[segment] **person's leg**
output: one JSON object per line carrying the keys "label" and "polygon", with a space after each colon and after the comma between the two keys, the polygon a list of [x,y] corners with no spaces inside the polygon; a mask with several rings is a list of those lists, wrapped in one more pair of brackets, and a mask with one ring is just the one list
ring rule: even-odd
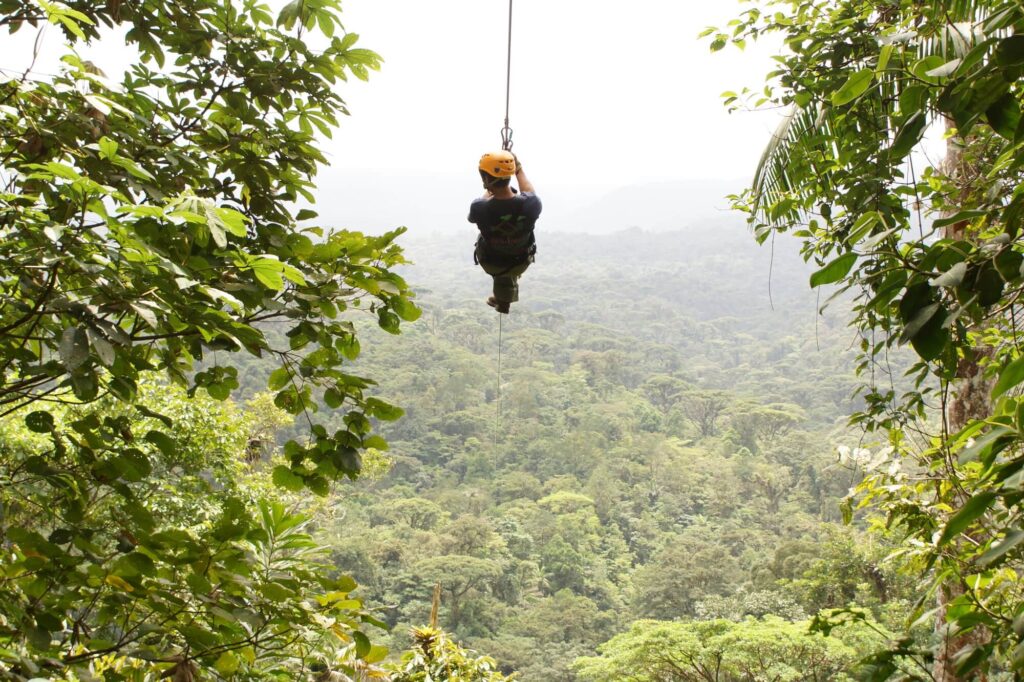
{"label": "person's leg", "polygon": [[484,261],[480,261],[480,265],[484,271],[491,275],[493,279],[493,297],[487,302],[501,312],[508,312],[508,306],[512,303],[518,301],[518,279],[529,266],[529,262],[513,265],[491,263]]}
{"label": "person's leg", "polygon": [[512,267],[511,269],[507,268],[493,276],[494,282],[493,290],[495,299],[500,302],[510,304],[519,300],[518,278],[528,269],[530,263],[526,262]]}

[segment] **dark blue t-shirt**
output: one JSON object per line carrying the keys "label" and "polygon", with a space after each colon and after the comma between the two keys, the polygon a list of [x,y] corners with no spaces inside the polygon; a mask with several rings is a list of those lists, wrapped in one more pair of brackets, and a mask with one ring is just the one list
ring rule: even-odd
{"label": "dark blue t-shirt", "polygon": [[524,256],[530,252],[534,242],[533,230],[542,210],[541,201],[534,192],[523,192],[509,199],[478,198],[471,204],[468,220],[478,226],[481,237],[478,244],[484,255],[499,257],[515,257]]}

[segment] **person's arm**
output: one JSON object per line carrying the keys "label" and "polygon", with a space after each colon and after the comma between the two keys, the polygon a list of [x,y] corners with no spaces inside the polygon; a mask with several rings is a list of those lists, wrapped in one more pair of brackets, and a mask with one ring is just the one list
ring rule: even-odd
{"label": "person's arm", "polygon": [[520,192],[527,193],[525,192],[534,193],[535,189],[533,185],[527,177],[521,165],[517,163],[517,169],[516,178]]}
{"label": "person's arm", "polygon": [[480,198],[473,200],[471,204],[468,217],[468,221],[472,223],[477,223],[479,219],[478,212],[478,206],[485,201],[486,201],[487,197],[485,196],[484,198]]}
{"label": "person's arm", "polygon": [[515,175],[519,188],[519,192],[527,192],[534,193],[535,191],[534,187],[525,174],[522,165],[517,156],[513,154],[516,164],[516,175]]}

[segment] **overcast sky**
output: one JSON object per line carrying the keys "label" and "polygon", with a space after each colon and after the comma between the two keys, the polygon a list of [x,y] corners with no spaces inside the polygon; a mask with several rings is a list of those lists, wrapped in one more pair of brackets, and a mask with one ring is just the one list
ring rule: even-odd
{"label": "overcast sky", "polygon": [[[616,229],[632,224],[651,228],[653,221],[619,219],[629,195],[610,208],[602,195],[619,187],[657,182],[701,180],[707,189],[696,203],[693,195],[682,198],[692,221],[725,209],[725,193],[738,190],[749,177],[778,120],[777,112],[728,114],[720,98],[722,91],[760,86],[772,63],[766,46],[712,53],[697,35],[708,25],[723,26],[744,7],[734,0],[697,3],[665,0],[634,0],[627,4],[605,0],[514,0],[510,121],[516,150],[545,201],[545,229],[580,231]],[[353,113],[327,148],[334,167],[321,176],[322,210],[373,230],[400,223],[416,229],[464,229],[467,198],[479,192],[475,163],[484,151],[500,147],[500,130],[504,119],[508,0],[346,0],[343,15],[346,28],[361,35],[360,44],[379,52],[386,62],[368,83],[352,82],[341,90]],[[617,215],[612,223],[595,226],[593,216],[608,208]],[[339,201],[345,212],[334,214],[331,201]]]}
{"label": "overcast sky", "polygon": [[[767,48],[754,46],[742,53],[732,48],[713,55],[697,34],[708,25],[722,26],[743,8],[737,0],[686,2],[667,0],[514,0],[511,122],[516,150],[545,201],[546,226],[561,230],[588,231],[601,213],[626,214],[604,229],[653,224],[657,219],[631,221],[630,195],[615,194],[618,203],[610,206],[605,193],[627,186],[659,182],[702,181],[676,202],[690,218],[720,212],[728,204],[722,195],[739,189],[752,174],[758,157],[779,120],[777,112],[728,114],[720,101],[722,91],[759,86],[771,65]],[[324,147],[332,166],[319,176],[318,210],[335,225],[375,230],[401,225],[423,230],[465,229],[466,203],[480,191],[475,164],[484,151],[499,148],[504,115],[508,0],[344,0],[342,19],[347,29],[361,35],[359,44],[383,55],[384,67],[365,84],[354,78],[338,87],[352,114]],[[135,54],[116,33],[79,51],[116,79]],[[30,61],[32,33],[25,31],[6,41],[0,68],[21,69]],[[52,27],[44,36],[37,73],[57,71],[63,36]],[[668,203],[677,195],[674,185],[665,185]],[[664,215],[663,209],[648,205],[648,212]],[[675,225],[674,214],[659,221]],[[640,200],[652,204],[649,190]]]}
{"label": "overcast sky", "polygon": [[[538,183],[590,178],[611,186],[669,179],[749,177],[775,123],[774,114],[727,114],[719,96],[723,91],[761,84],[771,65],[765,50],[709,52],[707,42],[696,37],[707,25],[723,25],[743,7],[736,1],[683,2],[667,0],[633,0],[627,4],[607,0],[514,0],[511,121],[516,149]],[[358,83],[343,91],[353,113],[331,147],[336,165],[345,168],[451,172],[473,167],[482,151],[500,145],[499,131],[504,117],[507,20],[507,0],[347,0],[344,5],[345,27],[361,35],[361,43],[384,56],[384,68],[367,84]]]}

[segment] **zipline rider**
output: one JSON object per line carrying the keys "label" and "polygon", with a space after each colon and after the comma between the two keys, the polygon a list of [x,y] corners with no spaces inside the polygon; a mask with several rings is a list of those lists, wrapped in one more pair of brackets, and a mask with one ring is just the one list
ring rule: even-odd
{"label": "zipline rider", "polygon": [[[487,304],[504,314],[508,314],[511,303],[518,301],[518,280],[533,261],[536,250],[534,234],[535,224],[541,213],[542,205],[516,156],[507,150],[484,154],[480,160],[479,169],[485,192],[484,196],[473,201],[470,208],[468,220],[477,225],[480,234],[476,243],[474,259],[493,280],[493,295],[487,299]],[[513,176],[517,179],[518,191],[509,185]]]}

